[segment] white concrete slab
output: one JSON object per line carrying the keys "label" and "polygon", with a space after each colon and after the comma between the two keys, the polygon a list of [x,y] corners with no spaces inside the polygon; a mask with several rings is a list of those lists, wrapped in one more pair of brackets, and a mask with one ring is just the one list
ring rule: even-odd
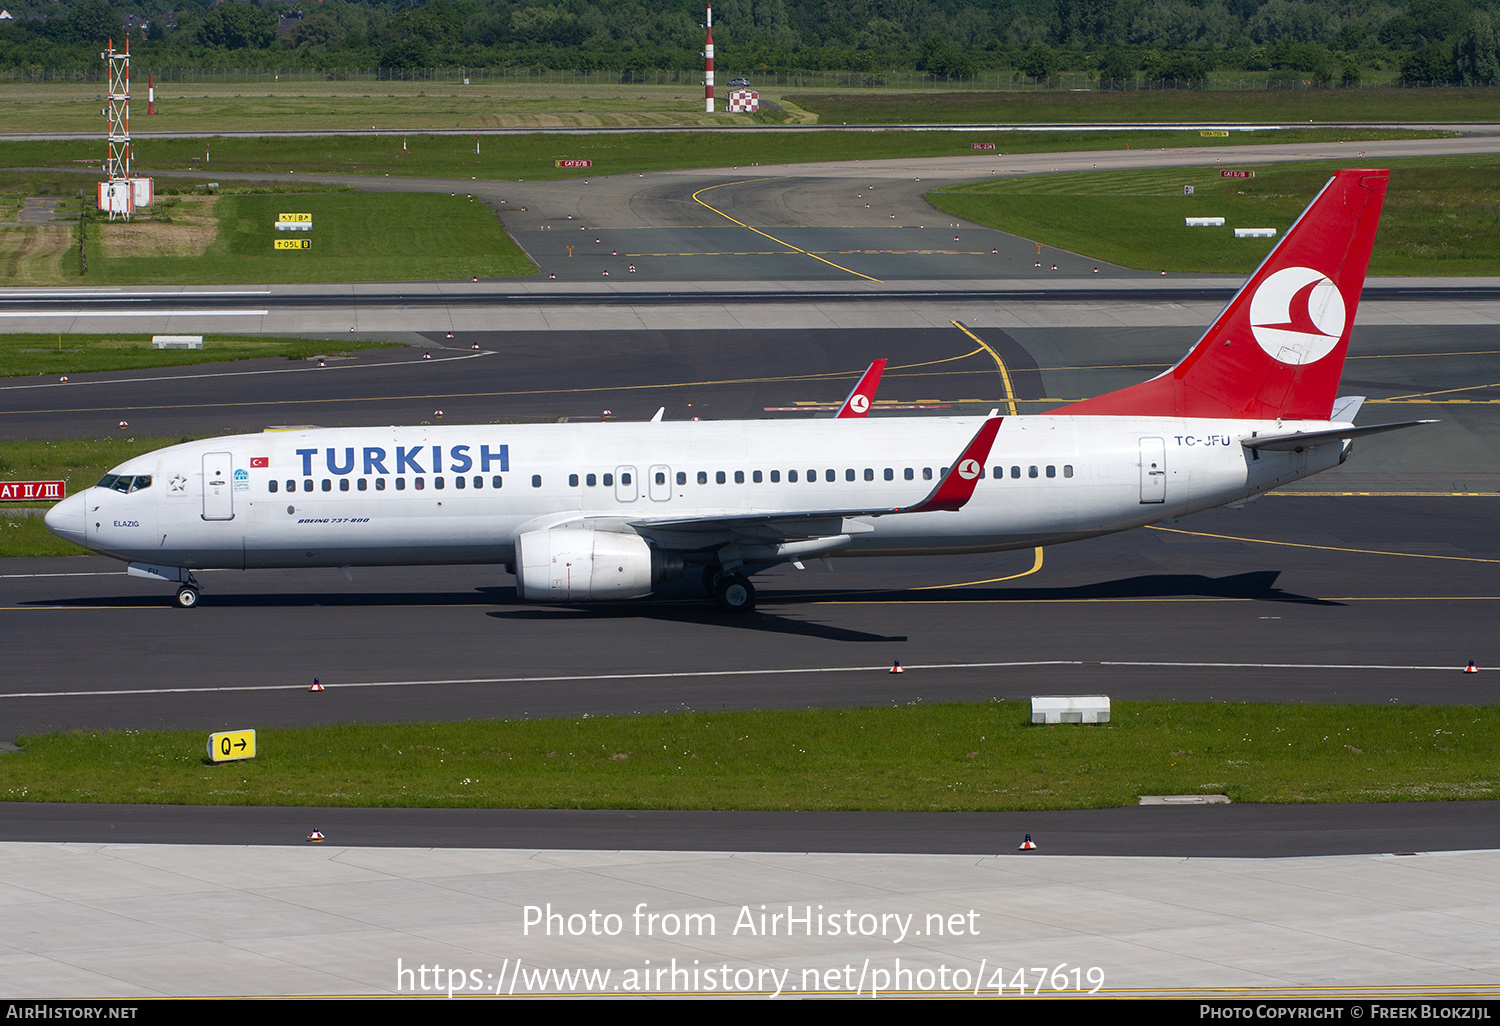
{"label": "white concrete slab", "polygon": [[1232,988],[1241,996],[1379,995],[1398,985],[1415,995],[1500,994],[1500,851],[1264,860],[956,856],[89,845],[0,843],[0,994],[26,999],[173,996],[376,995],[434,991],[661,993],[814,993],[985,991],[1037,985],[1037,967],[1049,967],[1042,993],[1103,981],[1100,994],[1204,994]]}

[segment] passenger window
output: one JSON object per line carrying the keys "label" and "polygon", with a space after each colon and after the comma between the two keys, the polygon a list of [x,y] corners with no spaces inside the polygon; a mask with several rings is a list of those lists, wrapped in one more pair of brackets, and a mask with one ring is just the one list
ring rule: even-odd
{"label": "passenger window", "polygon": [[658,471],[655,474],[654,480],[656,485],[665,485],[667,482],[666,473]]}
{"label": "passenger window", "polygon": [[1056,478],[1056,469],[1055,465],[1048,465],[1046,468],[1046,478]]}
{"label": "passenger window", "polygon": [[382,491],[386,489],[386,479],[383,477],[377,477],[375,480],[375,491]]}
{"label": "passenger window", "polygon": [[931,480],[933,476],[932,468],[928,467],[924,467],[922,473],[924,480]]}
{"label": "passenger window", "polygon": [[455,487],[461,490],[466,488],[467,484],[467,479],[461,476],[457,476],[455,479]]}
{"label": "passenger window", "polygon": [[993,469],[993,477],[997,480],[1003,479],[1004,475],[1004,466],[995,466]]}
{"label": "passenger window", "polygon": [[1030,465],[1028,469],[1028,477],[1034,479],[1038,477],[1038,467],[1035,465]]}
{"label": "passenger window", "polygon": [[290,479],[285,482],[285,489],[289,494],[296,491],[296,481]]}
{"label": "passenger window", "polygon": [[579,483],[579,476],[575,473],[569,475],[568,484],[569,482],[569,487],[578,487]]}
{"label": "passenger window", "polygon": [[425,486],[425,479],[421,477],[414,478],[414,486],[416,490],[424,490]]}
{"label": "passenger window", "polygon": [[541,475],[533,475],[531,479],[532,488],[540,488],[542,485],[542,479]]}
{"label": "passenger window", "polygon": [[884,468],[883,477],[885,481],[894,481],[894,472],[893,468],[886,467],[888,468]]}
{"label": "passenger window", "polygon": [[329,479],[323,479],[321,483],[322,491],[329,492],[332,490],[332,481]]}
{"label": "passenger window", "polygon": [[1064,465],[1063,470],[1063,474],[1064,478],[1073,478],[1074,469],[1072,465]]}
{"label": "passenger window", "polygon": [[770,473],[770,481],[773,483],[780,483],[781,478],[781,474],[779,470],[772,470]]}
{"label": "passenger window", "polygon": [[855,470],[852,468],[846,468],[845,475],[845,480],[851,482],[856,480]]}
{"label": "passenger window", "polygon": [[793,469],[788,471],[788,483],[797,483],[799,479],[797,470]]}
{"label": "passenger window", "polygon": [[1019,479],[1021,476],[1021,467],[1012,465],[1010,475],[1012,479]]}
{"label": "passenger window", "polygon": [[632,475],[627,472],[621,474],[621,484],[627,486],[632,483]]}
{"label": "passenger window", "polygon": [[676,472],[676,485],[685,485],[687,482],[686,472]]}
{"label": "passenger window", "polygon": [[395,480],[395,486],[396,490],[405,490],[406,484],[404,477],[397,477]]}
{"label": "passenger window", "polygon": [[763,479],[762,471],[758,470],[752,472],[752,479],[753,483],[762,483]]}
{"label": "passenger window", "polygon": [[825,481],[830,482],[830,483],[835,481],[837,477],[836,471],[831,468],[825,469]]}
{"label": "passenger window", "polygon": [[904,479],[908,481],[914,480],[914,469],[909,467],[904,469]]}
{"label": "passenger window", "polygon": [[350,490],[349,479],[347,478],[341,478],[339,481],[339,490],[342,492],[346,492]]}
{"label": "passenger window", "polygon": [[268,491],[275,494],[278,490],[278,483],[275,479],[268,481]]}
{"label": "passenger window", "polygon": [[815,483],[818,479],[818,475],[816,469],[808,469],[806,476],[806,481],[809,483]]}
{"label": "passenger window", "polygon": [[357,490],[364,493],[368,488],[368,481],[364,477],[357,480]]}
{"label": "passenger window", "polygon": [[585,484],[589,487],[595,487],[597,484],[597,474],[590,473],[585,476]]}
{"label": "passenger window", "polygon": [[702,485],[708,484],[707,471],[699,471],[696,476],[697,484]]}
{"label": "passenger window", "polygon": [[721,470],[716,472],[715,477],[716,483],[721,485],[727,482],[725,472]]}
{"label": "passenger window", "polygon": [[441,476],[436,476],[434,479],[434,485],[435,489],[442,490],[445,488],[445,478]]}
{"label": "passenger window", "polygon": [[613,487],[614,481],[613,474],[607,473],[602,476],[602,482],[605,487]]}
{"label": "passenger window", "polygon": [[[502,488],[503,484],[503,477],[500,475],[494,475],[492,478],[492,487],[496,489]],[[539,485],[539,478],[538,483]]]}
{"label": "passenger window", "polygon": [[874,472],[872,468],[865,468],[864,473],[864,481],[870,482],[874,480]]}
{"label": "passenger window", "polygon": [[312,479],[304,479],[303,486],[303,492],[312,492],[314,489],[314,483]]}
{"label": "passenger window", "polygon": [[743,484],[745,480],[743,471],[736,471],[734,475],[734,480],[736,484]]}

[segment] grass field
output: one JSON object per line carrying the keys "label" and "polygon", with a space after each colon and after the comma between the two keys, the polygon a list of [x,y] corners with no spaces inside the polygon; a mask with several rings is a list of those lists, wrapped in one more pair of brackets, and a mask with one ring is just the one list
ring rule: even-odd
{"label": "grass field", "polygon": [[[146,116],[142,84],[131,108],[135,132],[312,132],[371,128],[391,132],[427,129],[717,127],[756,124],[748,115],[704,111],[702,86],[625,84],[597,81],[577,84],[509,80],[462,85],[457,82],[344,81],[157,84],[157,114]],[[1086,92],[862,89],[801,90],[761,80],[754,86],[763,99],[784,103],[794,123],[867,124],[1053,122],[1084,123],[1309,122],[1465,122],[1494,120],[1500,89],[1363,89]],[[100,132],[102,89],[98,83],[0,83],[0,133]]]}
{"label": "grass field", "polygon": [[[135,132],[308,132],[376,128],[380,130],[641,127],[745,125],[755,123],[746,115],[725,113],[706,114],[702,87],[610,84],[577,85],[516,82],[465,87],[456,82],[353,81],[349,82],[246,83],[163,83],[156,86],[156,115],[146,115],[145,86],[137,81],[132,99],[132,127]],[[97,83],[9,83],[0,85],[0,133],[102,132],[102,86]]]}
{"label": "grass field", "polygon": [[1500,109],[1500,87],[1438,89],[1353,89],[1222,91],[1162,90],[1113,92],[876,93],[849,91],[830,93],[788,92],[787,99],[818,114],[820,124],[1083,123],[1272,123],[1305,124],[1315,122],[1431,123],[1494,122]]}
{"label": "grass field", "polygon": [[[92,218],[88,223],[87,275],[79,274],[75,225],[64,224],[0,230],[0,265],[13,267],[10,280],[28,285],[323,282],[487,278],[532,274],[536,270],[486,206],[463,195],[417,194],[370,194],[325,191],[308,194],[168,196],[147,216],[127,222]],[[281,212],[312,214],[312,231],[283,233],[274,227]],[[277,240],[307,242],[309,249],[287,251],[272,248]]]}
{"label": "grass field", "polygon": [[[145,173],[151,170],[189,170],[202,173],[205,181],[222,171],[274,174],[284,182],[289,174],[319,172],[527,181],[694,168],[862,159],[972,155],[974,142],[993,142],[1000,153],[1067,151],[1190,146],[1232,149],[1236,143],[1288,143],[1354,139],[1426,137],[1429,133],[1367,129],[1326,129],[1303,127],[1281,131],[1236,133],[1227,138],[1204,138],[1198,131],[1009,133],[921,132],[633,133],[570,135],[518,135],[484,138],[477,153],[473,136],[408,136],[404,152],[401,133],[378,137],[238,138],[141,140],[136,143],[137,165]],[[100,158],[100,143],[90,140],[60,142],[0,142],[0,168],[63,167]],[[558,159],[592,160],[589,169],[555,167]]]}
{"label": "grass field", "polygon": [[[204,349],[194,349],[153,350],[150,335],[111,334],[107,336],[81,334],[0,334],[0,377],[40,375],[46,376],[199,364],[276,357],[297,360],[364,349],[389,347],[391,343],[344,338],[320,339],[205,335]],[[2,454],[10,443],[0,443]]]}
{"label": "grass field", "polygon": [[1500,711],[1493,707],[1296,706],[1160,702],[1116,702],[1110,726],[1032,727],[1024,701],[887,708],[753,712],[409,725],[366,725],[258,731],[256,760],[213,767],[205,761],[206,732],[80,732],[17,740],[24,754],[0,755],[0,797],[10,800],[216,804],[549,808],[978,810],[1109,807],[1134,804],[1142,794],[1223,793],[1240,802],[1352,802],[1493,798],[1500,745]]}
{"label": "grass field", "polygon": [[[1254,179],[1221,179],[1217,168],[1095,172],[1006,179],[955,186],[927,196],[941,210],[1052,246],[1131,267],[1186,272],[1251,272],[1271,249],[1275,239],[1233,239],[1233,227],[1274,227],[1284,233],[1340,163],[1293,163],[1256,168]],[[1369,270],[1372,275],[1500,275],[1500,155],[1384,161],[1393,173]],[[1225,216],[1224,228],[1189,228],[1183,223],[1186,216]],[[1184,196],[1184,185],[1194,186],[1194,196]]]}

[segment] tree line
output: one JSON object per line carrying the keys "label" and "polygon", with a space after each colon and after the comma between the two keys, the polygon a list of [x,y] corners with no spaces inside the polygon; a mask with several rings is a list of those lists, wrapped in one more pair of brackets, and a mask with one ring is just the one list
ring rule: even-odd
{"label": "tree line", "polygon": [[[1495,0],[718,0],[713,13],[718,66],[742,73],[824,70],[873,73],[914,70],[953,80],[999,71],[1041,82],[1062,71],[1090,71],[1105,86],[1127,87],[1140,79],[1196,84],[1216,70],[1267,72],[1323,83],[1356,84],[1367,69],[1396,69],[1403,83],[1500,83]],[[8,7],[14,20],[0,20],[0,69],[94,70],[104,40],[130,35],[133,54],[161,68],[379,68],[398,73],[433,67],[512,67],[636,71],[701,68],[704,8],[700,0],[349,0],[302,0],[296,4],[213,0],[19,0]]]}

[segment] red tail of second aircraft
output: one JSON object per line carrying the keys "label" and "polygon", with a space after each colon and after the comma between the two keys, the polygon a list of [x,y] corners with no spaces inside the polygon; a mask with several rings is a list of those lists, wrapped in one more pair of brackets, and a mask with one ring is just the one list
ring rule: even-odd
{"label": "red tail of second aircraft", "polygon": [[1388,183],[1389,171],[1352,169],[1337,172],[1184,359],[1168,371],[1146,382],[1061,408],[1054,412],[1078,415],[1103,415],[1328,420],[1332,409]]}

